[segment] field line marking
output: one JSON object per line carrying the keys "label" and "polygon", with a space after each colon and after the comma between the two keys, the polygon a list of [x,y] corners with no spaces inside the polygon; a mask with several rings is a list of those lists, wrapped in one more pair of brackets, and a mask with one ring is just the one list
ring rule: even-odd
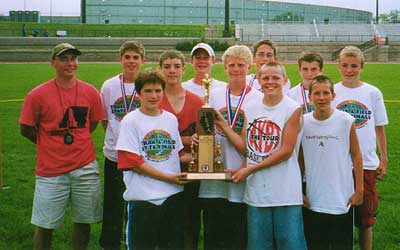
{"label": "field line marking", "polygon": [[23,99],[3,99],[5,100],[0,100],[0,103],[17,102],[20,102],[25,100]]}
{"label": "field line marking", "polygon": [[400,100],[384,100],[384,102],[389,103],[400,103]]}

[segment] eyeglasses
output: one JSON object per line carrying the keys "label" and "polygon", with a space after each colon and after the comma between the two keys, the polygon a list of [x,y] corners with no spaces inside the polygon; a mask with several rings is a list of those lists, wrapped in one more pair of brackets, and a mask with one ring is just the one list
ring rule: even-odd
{"label": "eyeglasses", "polygon": [[274,54],[270,53],[265,53],[259,52],[261,53],[256,53],[256,56],[259,57],[273,58],[274,56]]}

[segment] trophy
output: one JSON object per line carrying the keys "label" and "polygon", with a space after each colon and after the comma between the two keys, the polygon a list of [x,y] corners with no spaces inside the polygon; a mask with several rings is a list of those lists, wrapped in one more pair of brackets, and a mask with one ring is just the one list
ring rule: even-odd
{"label": "trophy", "polygon": [[[231,174],[225,172],[222,160],[221,142],[216,143],[214,134],[215,128],[214,122],[215,118],[214,109],[209,106],[209,98],[211,82],[212,80],[208,78],[208,74],[207,73],[203,82],[205,90],[205,95],[204,99],[205,105],[199,110],[198,117],[197,131],[199,143],[196,149],[194,144],[191,145],[191,161],[190,161],[187,175],[185,179],[192,180],[231,180]],[[197,152],[197,158],[196,155],[196,150]]]}

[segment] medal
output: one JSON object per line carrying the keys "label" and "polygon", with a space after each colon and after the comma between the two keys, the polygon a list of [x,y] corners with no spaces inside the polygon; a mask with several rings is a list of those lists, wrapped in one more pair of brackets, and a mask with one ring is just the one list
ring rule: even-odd
{"label": "medal", "polygon": [[69,145],[71,145],[73,143],[74,139],[72,134],[71,134],[67,131],[65,135],[64,136],[64,144]]}

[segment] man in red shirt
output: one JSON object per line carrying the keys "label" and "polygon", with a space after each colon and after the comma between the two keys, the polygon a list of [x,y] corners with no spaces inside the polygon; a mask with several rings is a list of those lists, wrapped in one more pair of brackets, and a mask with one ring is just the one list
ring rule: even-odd
{"label": "man in red shirt", "polygon": [[53,48],[51,64],[55,71],[55,78],[48,81],[31,90],[26,96],[19,121],[22,135],[37,145],[36,181],[31,223],[35,225],[34,249],[51,249],[52,231],[62,225],[66,206],[70,200],[73,225],[72,244],[72,249],[87,249],[90,233],[90,224],[101,221],[100,176],[96,159],[94,145],[91,135],[100,120],[104,119],[104,112],[98,91],[92,86],[76,78],[78,63],[77,56],[82,53],[72,45],[67,43],[61,43]]}

